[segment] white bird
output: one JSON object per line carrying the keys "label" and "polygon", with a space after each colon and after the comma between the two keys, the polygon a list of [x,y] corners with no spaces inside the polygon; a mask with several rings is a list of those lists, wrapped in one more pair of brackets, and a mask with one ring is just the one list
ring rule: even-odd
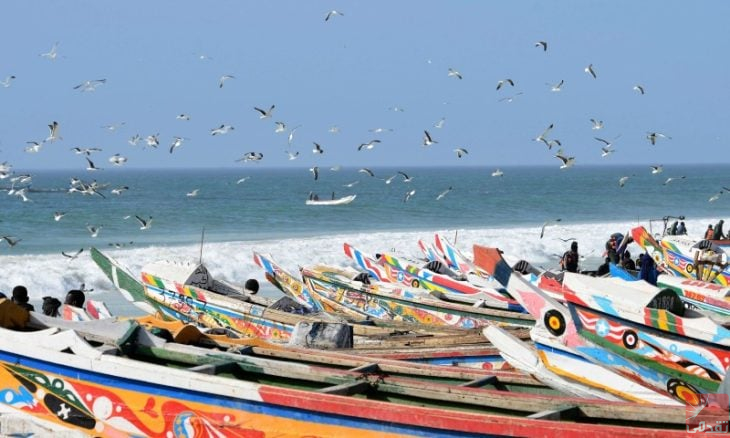
{"label": "white bird", "polygon": [[286,128],[286,124],[284,122],[280,122],[278,121],[276,122],[275,123],[276,127],[274,131],[275,133],[279,133],[284,132]]}
{"label": "white bird", "polygon": [[109,162],[113,164],[113,165],[120,166],[124,165],[127,161],[128,159],[125,157],[117,153],[118,154],[115,154],[109,158]]}
{"label": "white bird", "polygon": [[288,145],[290,145],[290,147],[292,143],[294,138],[294,135],[295,131],[302,125],[299,125],[291,129],[288,135]]}
{"label": "white bird", "polygon": [[216,135],[222,135],[226,134],[230,131],[235,129],[232,125],[221,124],[220,126],[216,128],[212,128],[210,131],[211,135],[215,136]]}
{"label": "white bird", "polygon": [[53,142],[57,140],[62,140],[62,137],[60,137],[59,132],[60,126],[58,122],[57,121],[53,121],[52,123],[48,125],[49,131],[49,136],[46,138],[45,142]]}
{"label": "white bird", "polygon": [[225,81],[229,80],[230,79],[234,79],[235,77],[231,75],[224,75],[220,77],[219,82],[219,88],[223,88]]}
{"label": "white bird", "polygon": [[319,169],[318,166],[315,166],[309,169],[313,174],[315,182],[317,180],[318,180],[319,173]]}
{"label": "white bird", "polygon": [[604,146],[606,147],[601,147],[601,151],[602,151],[601,155],[602,159],[604,157],[606,157],[612,153],[616,151],[609,146]]}
{"label": "white bird", "polygon": [[547,226],[554,222],[559,222],[563,219],[559,218],[556,219],[552,220],[545,221],[541,228],[540,238],[543,238],[545,229]]}
{"label": "white bird", "polygon": [[187,139],[183,137],[174,136],[176,137],[173,137],[173,141],[170,146],[169,151],[170,154],[172,154],[176,148],[182,146],[183,142],[183,141]]}
{"label": "white bird", "polygon": [[652,169],[651,173],[654,174],[658,174],[662,172],[663,172],[663,166],[661,165],[656,165],[654,166],[650,166],[651,170]]}
{"label": "white bird", "polygon": [[151,216],[146,220],[143,219],[137,215],[135,215],[135,217],[140,224],[140,230],[146,230],[150,228],[152,224],[152,216]]}
{"label": "white bird", "polygon": [[442,199],[443,198],[454,189],[451,186],[439,194],[436,198],[437,201]]}
{"label": "white bird", "polygon": [[[551,85],[551,91],[553,92],[557,92],[561,91],[561,89],[564,83],[564,80],[560,80],[560,82],[556,84]],[[548,85],[550,85],[549,83]]]}
{"label": "white bird", "polygon": [[270,118],[275,107],[275,105],[271,105],[268,111],[254,106],[254,110],[260,113],[260,119]]}
{"label": "white bird", "polygon": [[441,129],[444,125],[446,119],[442,117],[440,120],[433,125],[434,128]]}
{"label": "white bird", "polygon": [[620,178],[618,182],[619,186],[620,187],[624,187],[625,183],[626,184],[630,177],[628,176],[624,176]]}
{"label": "white bird", "polygon": [[460,72],[457,71],[452,68],[449,68],[448,70],[448,74],[446,74],[450,77],[455,77],[461,80],[463,77]]}
{"label": "white bird", "polygon": [[403,202],[405,203],[407,202],[415,195],[416,191],[415,189],[406,192]]}
{"label": "white bird", "polygon": [[289,158],[287,159],[292,160],[293,160],[297,159],[299,155],[299,151],[293,152],[287,151],[284,152],[287,153]]}
{"label": "white bird", "polygon": [[599,130],[603,128],[604,124],[605,123],[601,120],[591,119],[590,120],[592,124],[592,129],[595,130]]}
{"label": "white bird", "polygon": [[466,149],[462,148],[457,148],[453,150],[457,155],[458,158],[462,158],[464,155],[468,154],[468,151]]}
{"label": "white bird", "polygon": [[364,148],[369,150],[372,149],[377,144],[381,142],[380,140],[374,139],[367,143],[363,143],[358,146],[358,151],[362,150]]}
{"label": "white bird", "polygon": [[249,179],[250,179],[250,176],[245,176],[236,181],[236,184],[240,184],[244,182]]}
{"label": "white bird", "polygon": [[546,144],[551,148],[551,146],[548,142],[547,137],[548,133],[553,129],[554,126],[555,125],[551,123],[539,136],[534,139],[536,141],[540,141],[545,143]]}
{"label": "white bird", "polygon": [[401,171],[397,171],[397,174],[401,174],[399,175],[403,176],[403,181],[404,183],[408,183],[412,181],[413,177],[412,177]]}
{"label": "white bird", "polygon": [[87,225],[87,230],[89,231],[92,238],[96,238],[101,230],[102,226],[97,226]]}
{"label": "white bird", "polygon": [[375,177],[375,175],[370,169],[366,168],[362,168],[358,170],[358,172],[365,173],[366,173],[372,177]]}
{"label": "white bird", "polygon": [[329,133],[336,134],[340,132],[340,128],[337,126],[331,126],[328,130]]}
{"label": "white bird", "polygon": [[91,171],[102,170],[101,168],[96,167],[92,161],[87,157],[86,158],[88,164],[86,168],[87,171]]}
{"label": "white bird", "polygon": [[24,150],[28,153],[38,153],[42,147],[42,143],[34,141],[29,141],[25,143],[29,145],[30,146],[26,146]]}
{"label": "white bird", "polygon": [[198,194],[199,193],[199,189],[196,188],[190,192],[186,193],[186,196],[189,197],[196,197]]}
{"label": "white bird", "polygon": [[313,153],[318,154],[323,154],[324,151],[323,150],[320,144],[313,142],[314,146]]}
{"label": "white bird", "polygon": [[681,179],[685,179],[687,177],[685,176],[682,176],[678,177],[671,177],[667,178],[663,184],[664,185],[666,185],[670,183],[675,180]]}
{"label": "white bird", "polygon": [[709,198],[708,202],[714,202],[720,198],[720,197],[723,193],[723,191],[721,191]]}
{"label": "white bird", "polygon": [[235,161],[237,162],[244,161],[244,162],[253,161],[257,162],[263,159],[263,153],[257,152],[248,152],[241,158]]}
{"label": "white bird", "polygon": [[95,91],[97,87],[101,85],[106,83],[106,79],[100,79],[96,80],[87,80],[73,87],[73,89],[78,90],[82,92],[91,92]]}
{"label": "white bird", "polygon": [[536,48],[537,47],[542,47],[543,51],[547,51],[547,45],[548,45],[546,41],[538,41],[534,44]]}
{"label": "white bird", "polygon": [[513,102],[516,97],[522,95],[523,93],[521,92],[519,92],[515,94],[514,95],[505,97],[498,99],[498,102],[505,102],[509,103]]}
{"label": "white bird", "polygon": [[508,84],[514,87],[514,82],[512,79],[506,78],[508,79],[499,80],[496,87],[496,90],[500,90],[505,84]]}
{"label": "white bird", "polygon": [[128,141],[129,144],[133,146],[137,146],[137,145],[141,139],[141,136],[138,134],[133,135],[135,136],[130,137],[130,138]]}
{"label": "white bird", "polygon": [[648,133],[646,138],[649,140],[652,145],[655,145],[657,140],[658,139],[662,138],[671,139],[671,137],[670,137],[658,132],[651,132],[649,133]]}
{"label": "white bird", "polygon": [[176,119],[181,120],[188,121],[190,120],[190,116],[184,113],[183,113],[176,116]]}
{"label": "white bird", "polygon": [[14,194],[16,196],[21,198],[23,202],[27,202],[32,201],[26,196],[28,188],[29,187],[24,187],[24,188],[16,190],[9,190],[8,192],[9,196],[10,194]]}
{"label": "white bird", "polygon": [[57,51],[59,44],[59,42],[55,42],[50,51],[46,53],[42,53],[38,56],[44,57],[52,61],[56,59],[58,55]]}
{"label": "white bird", "polygon": [[502,177],[504,174],[502,170],[498,168],[490,174],[492,175],[490,176],[495,177]]}
{"label": "white bird", "polygon": [[357,180],[343,185],[343,187],[347,187],[350,188],[359,183],[359,180]]}
{"label": "white bird", "polygon": [[646,94],[644,89],[643,86],[636,84],[633,88],[633,90],[637,91],[642,95]]}
{"label": "white bird", "polygon": [[398,174],[395,174],[385,179],[384,180],[385,184],[388,185],[391,183],[394,178],[398,176]]}
{"label": "white bird", "polygon": [[63,256],[69,258],[69,261],[74,260],[85,250],[82,248],[72,254],[67,253],[63,251],[61,253]]}
{"label": "white bird", "polygon": [[93,153],[102,151],[102,149],[100,148],[85,148],[75,147],[69,149],[79,155],[84,155],[89,156]]}
{"label": "white bird", "polygon": [[127,186],[119,186],[121,187],[117,187],[111,190],[111,193],[115,195],[120,195],[125,191],[129,189],[129,187]]}
{"label": "white bird", "polygon": [[563,149],[560,149],[555,156],[557,158],[562,161],[563,164],[560,167],[560,169],[565,169],[569,168],[573,166],[575,162],[575,157],[569,157],[565,155],[564,154],[562,150]]}
{"label": "white bird", "polygon": [[340,171],[342,167],[341,165],[335,165],[329,168],[331,169],[329,170],[334,171]]}
{"label": "white bird", "polygon": [[344,16],[344,14],[335,10],[331,10],[326,14],[325,21],[329,21],[330,19],[331,18],[335,16]]}
{"label": "white bird", "polygon": [[159,144],[159,140],[158,138],[159,134],[154,134],[156,135],[150,135],[145,138],[146,144],[151,147],[157,148]]}
{"label": "white bird", "polygon": [[101,126],[101,128],[105,129],[111,132],[115,132],[126,124],[127,123],[123,121],[115,124],[110,124]]}
{"label": "white bird", "polygon": [[430,145],[438,143],[438,142],[433,140],[431,136],[427,130],[424,130],[423,146],[430,146]]}
{"label": "white bird", "polygon": [[0,83],[4,88],[6,88],[10,87],[11,83],[12,80],[16,79],[16,76],[12,75],[8,76],[2,81]]}
{"label": "white bird", "polygon": [[584,70],[585,72],[590,74],[594,79],[597,77],[592,64],[589,64],[588,66],[584,68]]}
{"label": "white bird", "polygon": [[24,239],[16,239],[10,236],[2,236],[1,238],[0,236],[0,240],[5,240],[11,248],[15,246],[21,241]]}
{"label": "white bird", "polygon": [[387,131],[391,132],[394,130],[391,128],[385,128],[379,127],[377,128],[373,128],[368,130],[369,132],[376,133],[381,133]]}
{"label": "white bird", "polygon": [[58,222],[59,221],[64,217],[66,213],[64,212],[63,212],[58,211],[54,212],[54,221]]}

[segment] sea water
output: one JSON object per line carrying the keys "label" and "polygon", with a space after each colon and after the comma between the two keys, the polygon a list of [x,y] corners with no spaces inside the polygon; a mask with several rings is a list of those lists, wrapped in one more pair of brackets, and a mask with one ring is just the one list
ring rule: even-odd
{"label": "sea water", "polygon": [[[730,193],[710,202],[710,198],[728,186],[728,165],[698,166],[684,165],[653,175],[648,166],[575,167],[564,171],[553,167],[503,167],[504,177],[491,177],[492,170],[481,167],[451,168],[373,168],[374,177],[350,167],[335,171],[322,167],[317,181],[308,169],[269,169],[261,168],[153,170],[120,169],[81,175],[76,171],[34,171],[27,202],[0,190],[0,235],[23,239],[13,247],[0,242],[0,290],[8,294],[16,284],[26,285],[37,308],[43,296],[63,297],[68,290],[85,284],[91,298],[104,299],[116,313],[131,311],[87,253],[92,245],[113,256],[136,275],[145,264],[162,259],[188,261],[203,260],[214,277],[241,284],[250,277],[260,280],[263,294],[276,295],[273,286],[267,284],[261,269],[253,263],[252,251],[268,253],[289,271],[314,262],[351,266],[341,247],[345,241],[369,253],[391,250],[418,256],[417,239],[433,241],[434,232],[446,236],[468,255],[473,243],[500,247],[511,259],[526,259],[539,266],[554,269],[572,237],[578,241],[582,269],[594,269],[601,263],[605,241],[612,232],[626,233],[632,226],[643,225],[661,233],[663,216],[684,216],[690,236],[701,238],[708,224],[730,217]],[[109,185],[98,196],[67,192],[72,176]],[[322,199],[329,199],[356,193],[355,202],[340,206],[306,206],[305,201],[312,192]],[[135,216],[153,220],[150,229],[142,230]],[[91,237],[86,226],[102,226],[97,238]],[[400,175],[385,184],[399,170],[413,177],[407,184]],[[84,247],[84,252],[73,261],[60,253],[74,253]],[[120,195],[110,194],[113,187],[130,187]],[[59,222],[52,219],[55,211],[67,213]],[[621,176],[630,176],[623,188],[617,184]],[[634,244],[628,248],[637,256],[640,249]],[[663,184],[668,177],[680,178],[669,183]],[[543,226],[548,220],[543,237],[539,238]],[[406,202],[406,193],[416,190]],[[186,196],[197,188],[197,196]],[[451,188],[439,201],[438,195]]]}

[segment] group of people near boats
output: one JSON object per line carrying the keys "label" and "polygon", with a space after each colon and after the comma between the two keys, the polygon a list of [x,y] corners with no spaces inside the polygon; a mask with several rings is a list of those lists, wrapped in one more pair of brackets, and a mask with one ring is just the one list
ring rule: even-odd
{"label": "group of people near boats", "polygon": [[[55,317],[60,316],[59,309],[62,304],[70,305],[82,309],[85,301],[85,295],[83,291],[76,289],[68,291],[63,304],[58,298],[47,296],[43,298],[42,311],[44,315]],[[29,303],[29,295],[26,287],[22,285],[14,286],[10,300],[14,303],[29,311],[35,311],[35,307]],[[0,291],[0,298],[8,298],[5,294]]]}
{"label": "group of people near boats", "polygon": [[730,238],[730,237],[723,232],[723,228],[724,220],[720,219],[714,227],[710,224],[709,224],[704,236],[704,239],[709,240],[721,240]]}

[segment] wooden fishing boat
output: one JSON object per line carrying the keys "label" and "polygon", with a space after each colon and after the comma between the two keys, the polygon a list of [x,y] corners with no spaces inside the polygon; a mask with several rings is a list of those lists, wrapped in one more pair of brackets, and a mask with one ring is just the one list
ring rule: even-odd
{"label": "wooden fishing boat", "polygon": [[[662,331],[667,323],[678,320],[664,309],[646,309],[646,325],[616,317],[610,309],[618,304],[606,297],[599,303],[586,302],[573,292],[565,292],[567,307],[537,288],[521,276],[514,274],[497,249],[474,245],[475,263],[495,276],[517,300],[521,302],[536,319],[536,325],[545,329],[538,332],[541,337],[540,342],[550,345],[566,345],[593,362],[611,367],[627,377],[643,383],[672,396],[688,404],[695,405],[700,399],[700,393],[717,392],[719,383],[714,372],[728,355],[723,340],[719,345]],[[684,356],[677,356],[674,351],[683,352]],[[686,360],[691,356],[695,361]],[[706,325],[705,320],[698,325]]]}
{"label": "wooden fishing boat", "polygon": [[0,386],[4,394],[0,404],[19,413],[88,434],[104,436],[137,436],[166,437],[187,434],[218,436],[341,436],[368,437],[413,436],[473,437],[489,435],[592,436],[679,436],[686,431],[684,408],[588,400],[563,395],[539,385],[533,379],[509,372],[490,372],[433,367],[395,361],[371,362],[342,355],[337,360],[319,355],[316,351],[289,351],[281,348],[247,347],[222,351],[169,342],[153,335],[133,321],[103,320],[75,323],[53,320],[74,326],[52,326],[31,330],[42,319],[3,299],[0,304]]}
{"label": "wooden fishing boat", "polygon": [[306,205],[321,205],[326,206],[341,205],[345,205],[350,203],[354,201],[357,195],[349,195],[335,199],[328,199],[330,200],[322,199],[308,199],[305,201]]}
{"label": "wooden fishing boat", "polygon": [[725,316],[730,316],[730,287],[726,287],[715,283],[668,275],[659,275],[657,279],[657,286],[663,288],[669,288],[675,291],[684,302],[698,309],[710,312],[708,315],[713,318],[713,313]]}

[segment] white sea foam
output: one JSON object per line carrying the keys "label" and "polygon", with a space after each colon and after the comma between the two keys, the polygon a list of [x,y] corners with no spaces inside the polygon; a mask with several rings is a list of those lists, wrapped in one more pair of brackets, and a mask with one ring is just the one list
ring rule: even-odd
{"label": "white sea foam", "polygon": [[[579,252],[586,257],[581,263],[582,269],[594,269],[601,263],[606,240],[611,233],[618,232],[625,233],[638,224],[634,222],[615,222],[586,224],[557,223],[546,227],[544,237],[540,239],[540,228],[496,228],[449,230],[435,230],[431,232],[382,232],[330,235],[306,238],[206,243],[203,250],[203,260],[214,277],[241,284],[248,278],[257,278],[262,286],[262,293],[272,294],[273,287],[266,282],[262,270],[253,262],[252,251],[271,254],[276,261],[291,272],[296,272],[298,266],[316,262],[338,265],[353,265],[343,253],[342,244],[347,242],[370,254],[394,249],[402,253],[418,255],[417,239],[433,242],[435,231],[446,237],[467,255],[471,255],[471,245],[475,243],[499,247],[511,260],[524,259],[547,268],[556,268],[560,256],[570,245],[559,239],[576,238],[579,242]],[[83,283],[95,293],[112,290],[112,285],[85,252],[78,259],[70,261],[59,254],[7,256],[0,257],[0,290],[8,294],[15,285],[22,284],[28,288],[31,301],[38,303],[44,295],[63,297],[69,289],[77,288]],[[197,261],[200,250],[198,245],[169,247],[160,246],[110,250],[106,251],[137,276],[144,264],[164,259],[178,261]],[[686,220],[690,235],[699,238],[711,219]],[[113,294],[103,294],[112,311],[120,298]],[[635,243],[628,247],[635,257],[640,252]],[[655,224],[653,232],[661,231],[661,224]]]}

